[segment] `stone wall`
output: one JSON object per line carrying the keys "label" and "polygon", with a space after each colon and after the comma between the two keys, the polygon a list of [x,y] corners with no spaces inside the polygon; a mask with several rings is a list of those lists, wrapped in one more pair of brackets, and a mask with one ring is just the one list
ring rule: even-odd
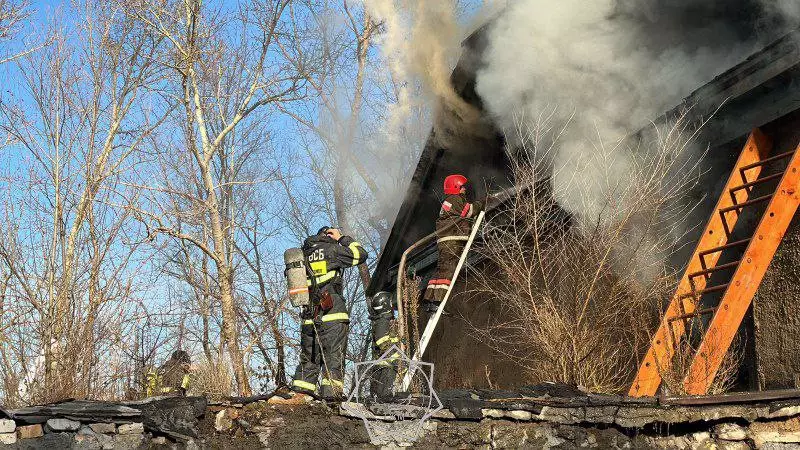
{"label": "stone wall", "polygon": [[37,449],[41,448],[64,449],[72,448],[77,449],[134,449],[164,446],[165,448],[172,443],[165,436],[156,436],[146,431],[142,422],[128,423],[83,422],[63,418],[48,418],[44,424],[18,424],[12,419],[0,419],[0,448],[6,449]]}
{"label": "stone wall", "polygon": [[154,397],[142,401],[122,402],[83,400],[67,400],[53,404],[30,406],[14,409],[0,408],[0,448],[19,449],[104,449],[177,448],[197,448],[195,440],[198,436],[198,418],[205,415],[208,401],[205,397]]}
{"label": "stone wall", "polygon": [[[800,391],[701,398],[655,398],[633,399],[614,396],[585,394],[562,385],[525,387],[516,391],[476,390],[447,391],[440,394],[442,408],[423,424],[419,435],[414,432],[417,422],[381,416],[391,404],[365,405],[356,404],[330,405],[318,401],[292,406],[270,404],[262,398],[242,403],[222,402],[204,406],[199,422],[186,421],[194,414],[190,405],[183,414],[175,404],[171,413],[155,418],[145,411],[139,423],[123,419],[98,422],[89,418],[116,411],[127,411],[129,404],[102,403],[102,409],[92,402],[91,411],[56,404],[13,411],[1,410],[16,419],[0,419],[0,448],[19,449],[143,449],[148,448],[207,449],[399,448],[560,448],[639,448],[800,449]],[[87,418],[63,417],[64,411]],[[181,425],[187,434],[191,428],[191,437],[176,431]],[[153,403],[162,412],[167,403]],[[370,426],[368,433],[364,417]]]}
{"label": "stone wall", "polygon": [[[568,398],[539,397],[509,398],[508,391],[473,390],[441,393],[444,408],[423,424],[421,434],[415,440],[416,421],[396,421],[392,417],[378,415],[385,405],[369,408],[359,404],[345,404],[337,410],[319,402],[291,407],[270,405],[263,401],[245,405],[218,404],[211,407],[206,415],[202,436],[197,442],[201,448],[394,448],[405,447],[426,449],[455,448],[493,449],[502,448],[546,448],[575,449],[579,448],[696,449],[800,449],[800,396],[769,401],[748,401],[723,398],[719,404],[692,404],[692,400],[674,399],[667,401],[652,398],[640,400],[609,396],[583,396]],[[368,420],[371,433],[367,432],[363,422],[364,417]]]}

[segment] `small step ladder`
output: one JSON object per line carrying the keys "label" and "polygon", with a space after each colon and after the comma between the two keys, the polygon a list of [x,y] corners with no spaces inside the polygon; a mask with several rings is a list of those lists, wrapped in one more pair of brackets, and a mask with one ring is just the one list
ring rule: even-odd
{"label": "small step ladder", "polygon": [[420,361],[431,339],[458,277],[477,233],[484,220],[485,212],[481,211],[475,221],[469,236],[462,236],[466,242],[456,267],[449,286],[442,300],[433,316],[428,321],[424,331],[416,348],[410,364],[406,371],[401,383],[401,392],[406,392],[409,388],[416,368],[414,362]]}
{"label": "small step ladder", "polygon": [[[732,172],[683,276],[645,355],[629,392],[630,397],[655,396],[662,381],[661,374],[671,369],[676,351],[691,319],[713,314],[699,346],[694,353],[682,385],[689,396],[706,394],[716,375],[774,255],[800,203],[800,148],[770,157],[773,142],[756,128],[751,134]],[[769,202],[751,238],[729,241],[743,209]],[[717,265],[723,251],[747,246],[741,259],[733,262]],[[779,179],[774,193],[750,199],[754,187]],[[723,291],[721,299],[716,307],[700,309],[700,300],[703,295]],[[786,170],[760,178],[765,164],[789,160]],[[706,286],[712,275],[727,269],[735,270],[728,283]]]}

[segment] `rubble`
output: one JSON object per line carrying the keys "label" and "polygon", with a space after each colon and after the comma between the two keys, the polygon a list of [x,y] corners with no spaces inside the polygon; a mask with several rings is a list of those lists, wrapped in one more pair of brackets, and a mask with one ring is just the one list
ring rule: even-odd
{"label": "rubble", "polygon": [[122,435],[137,434],[142,434],[144,431],[144,425],[141,423],[133,423],[129,424],[123,424],[118,427],[118,434]]}
{"label": "rubble", "polygon": [[33,424],[35,425],[19,426],[17,428],[18,435],[20,439],[30,439],[37,438],[43,436],[43,430],[41,424]]}
{"label": "rubble", "polygon": [[742,441],[747,439],[747,430],[745,427],[732,423],[723,423],[714,427],[714,433],[718,439],[729,441]]}
{"label": "rubble", "polygon": [[53,418],[47,420],[46,425],[46,430],[49,432],[66,432],[75,431],[79,430],[81,426],[80,422],[62,418]]}
{"label": "rubble", "polygon": [[8,433],[12,433],[16,430],[16,425],[14,421],[13,420],[5,419],[0,419],[0,434]]}
{"label": "rubble", "polygon": [[88,426],[91,430],[98,434],[114,434],[117,432],[115,423],[93,423]]}
{"label": "rubble", "polygon": [[[397,448],[402,447],[425,448],[648,448],[661,449],[682,448],[755,449],[800,448],[800,391],[707,397],[633,399],[565,391],[560,387],[551,390],[531,389],[515,391],[461,390],[438,393],[444,408],[423,425],[421,435],[417,435],[414,421],[397,420],[390,412],[391,405],[347,404],[335,409],[320,401],[302,405],[270,405],[263,399],[240,403],[222,402],[209,405],[203,399],[200,413],[191,399],[165,401],[155,398],[149,405],[105,404],[94,410],[85,403],[70,406],[70,402],[29,408],[4,412],[12,417],[0,423],[1,430],[16,430],[0,434],[0,443],[13,448],[115,448],[130,449],[151,447],[202,448]],[[373,436],[367,433],[360,418],[366,411]],[[115,417],[107,412],[115,408],[123,413],[121,417]],[[174,436],[187,436],[178,430],[195,435],[184,440]],[[45,415],[55,411],[63,415],[54,417]],[[140,411],[136,416],[126,407]],[[161,416],[153,416],[160,406]],[[185,422],[193,415],[194,423]],[[107,421],[97,422],[101,415]]]}

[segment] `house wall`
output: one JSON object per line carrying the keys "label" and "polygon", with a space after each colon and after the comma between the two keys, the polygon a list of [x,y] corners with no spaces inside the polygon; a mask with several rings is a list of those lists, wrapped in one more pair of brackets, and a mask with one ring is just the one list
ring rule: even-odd
{"label": "house wall", "polygon": [[[717,200],[751,127],[761,124],[764,132],[776,139],[774,154],[792,149],[800,140],[800,49],[796,33],[775,43],[695,92],[681,105],[655,122],[667,121],[688,106],[693,119],[704,118],[709,119],[697,137],[698,147],[709,148],[704,167],[705,177],[691,198],[703,202],[689,221],[699,224],[678,247],[682,249],[670,261],[675,268],[685,264],[694,249],[695,243]],[[775,388],[794,387],[796,375],[800,373],[800,233],[800,219],[796,218],[779,249],[754,300],[753,307],[740,331],[744,345],[745,362],[736,389]],[[491,137],[459,136],[463,140],[445,148],[426,149],[393,230],[370,290],[391,289],[396,272],[392,269],[403,250],[420,237],[433,230],[433,218],[439,205],[436,193],[442,178],[453,171],[464,171],[474,180],[502,179],[502,141]],[[499,387],[517,386],[526,383],[525,375],[505,356],[494,352],[476,338],[471,326],[482,323],[499,312],[499,308],[490,302],[468,298],[463,278],[456,283],[449,307],[454,315],[442,319],[424,359],[435,363],[437,384],[443,387],[487,387],[491,383]],[[479,103],[471,86],[474,80],[463,73],[454,74],[454,79],[463,81],[456,89],[475,104]],[[754,211],[742,216],[732,238],[743,235],[757,223],[758,213]],[[734,261],[738,255],[731,253],[724,256],[720,262]]]}
{"label": "house wall", "polygon": [[[796,214],[794,219],[786,233],[754,299],[753,308],[755,343],[755,363],[758,373],[758,388],[763,389],[797,388],[800,375],[800,214]],[[788,151],[800,144],[800,112],[796,112],[764,128],[767,133],[776,137],[774,154]]]}
{"label": "house wall", "polygon": [[[523,386],[531,382],[525,375],[508,357],[497,352],[483,342],[474,328],[484,329],[489,320],[500,315],[500,307],[496,301],[478,297],[468,292],[469,278],[462,275],[456,283],[446,308],[450,315],[441,317],[424,359],[435,364],[434,379],[437,386],[455,388],[505,388]],[[420,320],[420,328],[424,329],[425,320]]]}
{"label": "house wall", "polygon": [[776,389],[800,387],[798,383],[800,376],[800,215],[796,215],[775,256],[754,300],[753,312],[755,324],[756,350],[756,361],[760,389]]}
{"label": "house wall", "polygon": [[[794,388],[800,375],[800,212],[790,227],[755,296],[752,309],[741,326],[739,343],[744,359],[735,390]],[[489,300],[469,295],[469,279],[461,276],[456,284],[448,308],[452,315],[442,319],[424,358],[435,364],[436,385],[451,387],[492,387],[508,388],[523,385],[532,381],[507,356],[493,350],[481,342],[474,329],[483,325],[500,313],[498,305]],[[696,214],[701,222],[707,220],[743,144],[746,136],[741,137],[711,150],[715,156],[702,184],[705,197]],[[761,127],[764,132],[775,140],[772,154],[783,153],[795,147],[800,141],[800,110]],[[743,215],[732,236],[734,240],[747,237],[758,223],[761,212],[755,209]],[[687,246],[688,252],[681,260],[683,265],[694,248],[694,242]],[[762,191],[755,191],[752,196],[767,195],[769,186]],[[726,261],[741,258],[738,254],[725,255]],[[780,167],[770,167],[764,173],[770,173]],[[702,227],[702,222],[700,228],[690,240],[695,240]]]}

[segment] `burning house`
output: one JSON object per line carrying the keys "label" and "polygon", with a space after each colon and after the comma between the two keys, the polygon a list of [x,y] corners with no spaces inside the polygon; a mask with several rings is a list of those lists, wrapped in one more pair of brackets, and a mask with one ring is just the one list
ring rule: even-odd
{"label": "burning house", "polygon": [[[772,141],[773,156],[792,151],[800,141],[800,32],[795,31],[770,40],[729,65],[714,68],[710,77],[673,108],[663,108],[661,118],[652,117],[654,123],[665,122],[679,114],[687,114],[692,121],[705,123],[696,138],[697,144],[708,149],[696,215],[702,222],[688,233],[685,249],[670,261],[677,268],[685,266],[704,230],[703,226],[715,210],[730,174],[752,130],[757,128]],[[465,40],[462,56],[452,75],[451,82],[456,92],[467,102],[484,113],[481,123],[453,131],[452,127],[435,127],[425,146],[374,273],[368,294],[396,289],[399,265],[404,252],[423,237],[432,233],[443,196],[441,182],[450,173],[462,173],[473,181],[473,196],[478,199],[490,193],[512,192],[502,124],[490,113],[477,88],[477,74],[486,62],[485,54],[491,46],[489,27],[484,27]],[[795,303],[800,297],[800,216],[796,214],[770,263],[739,329],[745,359],[738,376],[738,390],[756,390],[800,387],[800,320]],[[470,277],[463,274],[455,281],[449,307],[453,315],[440,322],[423,359],[435,363],[438,384],[448,387],[510,387],[524,385],[527,381],[510,358],[475,337],[474,327],[498,315],[501,308],[490,299],[475,299],[470,287]],[[420,277],[422,286],[433,276],[437,258],[436,245],[430,244],[408,253],[406,273]],[[743,218],[729,234],[730,242],[755,227],[764,209],[751,211],[735,210]],[[731,261],[742,259],[742,249],[723,252],[718,265],[720,272],[736,270]],[[471,253],[466,262],[473,270],[482,270],[480,256]],[[770,195],[754,185],[749,198],[756,199]],[[701,304],[717,302],[722,293],[710,293]],[[707,282],[712,286],[721,273],[716,273]],[[643,315],[664,313],[660,311],[643,311]],[[637,358],[643,357],[647,349],[645,344]],[[630,378],[634,377],[636,367],[631,367]],[[491,208],[486,216],[492,220]]]}

